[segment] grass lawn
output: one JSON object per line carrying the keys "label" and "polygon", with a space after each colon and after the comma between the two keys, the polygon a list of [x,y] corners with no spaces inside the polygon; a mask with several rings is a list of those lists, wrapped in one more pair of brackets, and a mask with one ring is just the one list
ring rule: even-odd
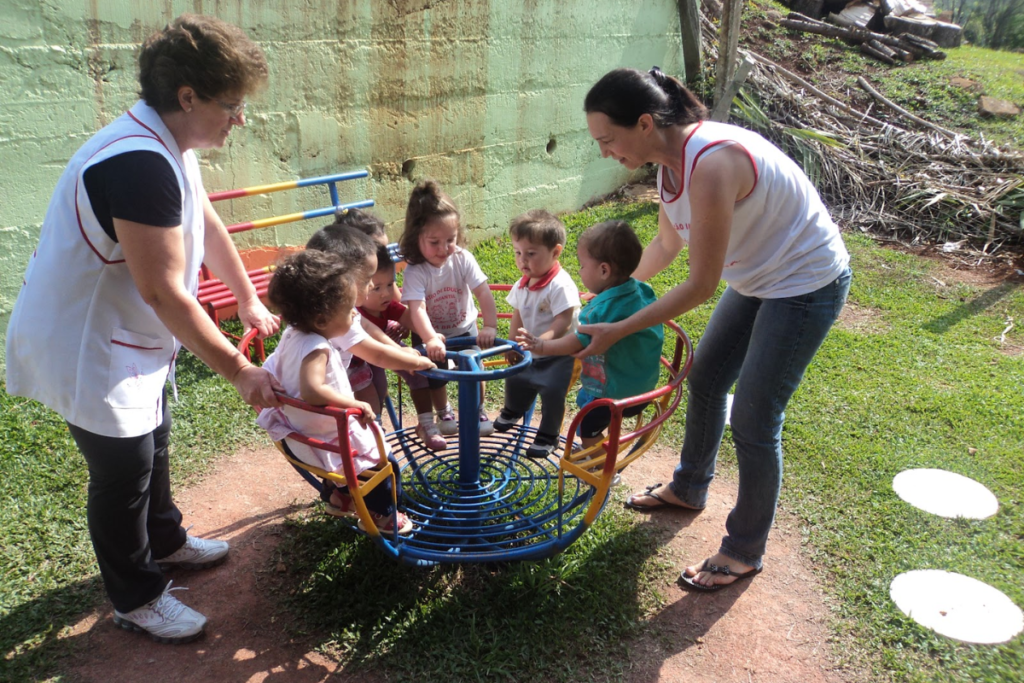
{"label": "grass lawn", "polygon": [[[935,263],[881,248],[862,235],[846,235],[856,271],[850,301],[859,322],[841,325],[832,332],[790,406],[784,437],[787,467],[781,504],[802,519],[807,561],[813,563],[829,594],[838,656],[884,681],[1015,681],[1024,669],[1024,636],[999,646],[968,646],[939,637],[903,616],[888,599],[888,583],[902,571],[930,568],[955,570],[993,585],[1024,607],[1024,365],[997,341],[1011,319],[1017,323],[1006,338],[1019,349],[1023,344],[1024,292],[1018,282],[987,290],[955,282]],[[652,591],[650,577],[660,570],[656,544],[634,517],[611,504],[592,530],[560,557],[532,564],[414,569],[392,564],[365,539],[314,511],[292,522],[280,551],[290,567],[281,605],[298,616],[299,636],[354,667],[369,666],[396,680],[617,680],[623,677],[632,639],[645,631],[645,620],[675,598]],[[34,680],[55,674],[67,652],[59,633],[103,598],[85,527],[85,467],[60,420],[37,405],[2,394],[0,420],[0,644],[0,680]],[[186,483],[212,464],[214,455],[260,439],[247,410],[228,386],[186,355],[178,373],[181,401],[174,406],[176,485]],[[941,467],[972,477],[989,487],[1000,500],[1000,513],[985,521],[946,520],[912,509],[892,493],[892,476],[911,467]],[[573,235],[594,222],[615,217],[631,221],[646,244],[656,231],[656,206],[639,203],[602,206],[564,218]],[[510,282],[515,275],[509,243],[489,240],[474,250],[491,280]],[[684,327],[698,341],[712,307],[708,303],[681,319]],[[686,275],[682,260],[652,282],[662,293]],[[663,444],[680,443],[682,412],[662,437]],[[573,236],[562,263],[576,271]],[[722,452],[722,467],[735,467],[731,445]],[[497,385],[489,393],[492,409],[500,401]]]}

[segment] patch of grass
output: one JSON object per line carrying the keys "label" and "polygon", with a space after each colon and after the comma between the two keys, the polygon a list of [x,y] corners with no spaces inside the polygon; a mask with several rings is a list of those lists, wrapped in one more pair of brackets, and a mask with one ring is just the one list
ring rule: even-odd
{"label": "patch of grass", "polygon": [[599,524],[563,554],[542,562],[490,566],[476,565],[414,568],[398,565],[353,531],[317,515],[300,518],[279,551],[299,589],[288,600],[302,619],[303,636],[314,638],[321,650],[354,668],[382,670],[395,681],[542,680],[547,681],[620,680],[629,664],[627,639],[641,631],[643,617],[657,604],[657,596],[650,590],[657,540],[617,506],[610,505]]}

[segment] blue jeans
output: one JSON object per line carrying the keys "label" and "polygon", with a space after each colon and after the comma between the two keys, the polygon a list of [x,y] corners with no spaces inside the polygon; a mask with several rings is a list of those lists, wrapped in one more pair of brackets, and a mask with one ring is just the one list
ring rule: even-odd
{"label": "blue jeans", "polygon": [[738,461],[739,487],[736,505],[729,514],[719,552],[746,565],[760,568],[781,488],[782,466],[781,436],[787,405],[814,356],[843,307],[849,291],[852,274],[848,267],[836,280],[814,292],[789,298],[763,299],[742,296],[729,287],[724,292],[695,351],[695,359],[687,380],[689,393],[684,440],[679,461],[670,486],[673,493],[688,506],[705,507],[725,426],[727,394],[735,382],[736,387],[730,422]]}

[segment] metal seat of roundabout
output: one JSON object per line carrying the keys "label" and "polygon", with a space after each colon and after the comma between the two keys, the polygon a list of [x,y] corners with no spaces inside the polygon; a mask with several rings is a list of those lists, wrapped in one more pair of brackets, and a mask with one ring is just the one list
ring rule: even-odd
{"label": "metal seat of roundabout", "polygon": [[[341,484],[358,480],[358,486],[349,486],[364,531],[386,552],[402,562],[416,565],[544,559],[563,551],[585,532],[606,504],[614,475],[651,447],[681,400],[682,384],[692,364],[693,346],[685,333],[675,322],[665,324],[675,335],[672,359],[660,358],[668,379],[663,385],[642,395],[624,399],[598,399],[580,410],[561,439],[559,451],[546,458],[527,458],[525,452],[537,433],[527,420],[508,431],[481,438],[477,419],[459,420],[458,443],[436,452],[425,448],[412,427],[400,428],[386,435],[392,451],[390,462],[357,478],[347,448],[347,434],[340,433],[335,447],[293,433],[290,438],[341,453],[345,475],[328,473],[289,457],[290,462],[319,489],[318,477]],[[422,372],[425,376],[458,383],[459,415],[477,415],[480,403],[480,382],[500,380],[522,371],[532,362],[531,355],[512,340],[496,339],[493,347],[483,350],[466,348],[476,340],[468,337],[448,340],[448,359],[455,362],[455,369]],[[363,494],[387,479],[391,477],[398,501],[415,526],[412,534],[397,537],[380,533],[362,501]],[[585,414],[604,405],[613,414],[605,442],[586,449],[575,449],[573,436]],[[347,424],[345,415],[358,411],[313,407],[285,397],[287,404],[337,417],[340,428]],[[647,407],[635,419],[631,431],[624,431],[623,413],[626,409],[646,403]],[[521,361],[505,367],[495,367],[509,350],[519,353]],[[243,338],[240,348],[246,351],[254,333]]]}

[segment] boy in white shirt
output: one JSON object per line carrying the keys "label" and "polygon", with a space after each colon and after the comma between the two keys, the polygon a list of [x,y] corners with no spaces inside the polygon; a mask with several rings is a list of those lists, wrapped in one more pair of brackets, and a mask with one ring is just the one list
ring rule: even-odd
{"label": "boy in white shirt", "polygon": [[[580,306],[579,291],[569,274],[561,268],[558,260],[566,240],[565,226],[553,215],[546,210],[531,210],[513,219],[510,230],[517,265],[524,277],[513,286],[506,299],[514,309],[509,330],[517,331],[522,327],[542,339],[553,340],[565,336],[571,329],[574,316]],[[542,458],[551,455],[556,449],[565,411],[565,400],[573,372],[574,360],[573,356],[544,356],[534,353],[531,367],[505,380],[505,403],[500,415],[494,422],[495,431],[508,431],[521,419],[539,394],[541,399],[541,421],[535,441],[526,452],[528,457]]]}

